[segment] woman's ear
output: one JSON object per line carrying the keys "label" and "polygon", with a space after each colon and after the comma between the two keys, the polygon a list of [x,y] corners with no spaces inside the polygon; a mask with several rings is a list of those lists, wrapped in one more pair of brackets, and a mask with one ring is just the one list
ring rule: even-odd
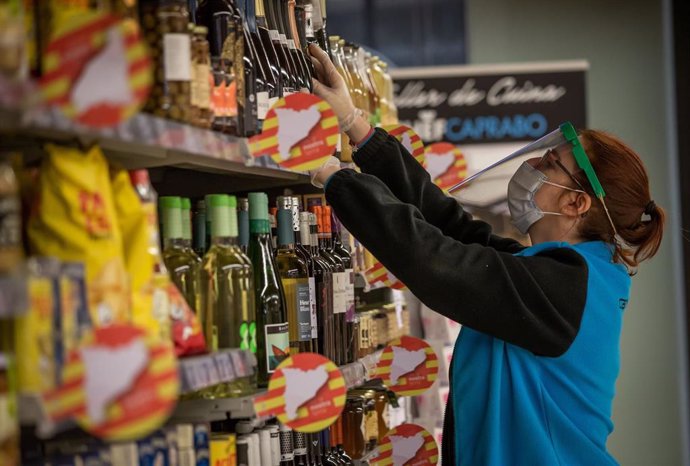
{"label": "woman's ear", "polygon": [[572,191],[566,193],[562,198],[561,211],[564,215],[574,217],[584,217],[590,210],[592,203],[591,196],[585,193]]}

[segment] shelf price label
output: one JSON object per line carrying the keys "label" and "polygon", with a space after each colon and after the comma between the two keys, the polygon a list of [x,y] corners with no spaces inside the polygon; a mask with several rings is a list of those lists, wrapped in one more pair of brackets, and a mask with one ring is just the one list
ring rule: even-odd
{"label": "shelf price label", "polygon": [[399,396],[415,396],[419,395],[431,387],[437,378],[439,363],[438,358],[432,347],[424,340],[409,336],[404,336],[392,341],[383,351],[373,375],[381,378],[384,384]]}
{"label": "shelf price label", "polygon": [[426,161],[424,144],[421,138],[413,129],[408,126],[400,124],[382,125],[382,129],[386,130],[390,135],[395,137],[405,148],[422,166],[426,168]]}
{"label": "shelf price label", "polygon": [[226,352],[222,352],[213,355],[214,361],[217,367],[220,379],[224,382],[228,382],[232,381],[237,377],[234,366],[232,362],[230,354]]}
{"label": "shelf price label", "polygon": [[321,355],[313,353],[300,353],[288,358],[281,363],[271,377],[267,392],[254,400],[255,411],[258,417],[276,416],[281,423],[298,432],[307,433],[319,432],[334,423],[341,414],[345,404],[347,389],[343,376],[338,368],[333,362]]}
{"label": "shelf price label", "polygon": [[297,93],[279,99],[269,111],[264,122],[262,133],[249,139],[249,148],[252,156],[256,158],[268,156],[281,167],[295,171],[306,171],[320,167],[328,157],[334,154],[340,136],[337,117],[328,103],[313,94]]}
{"label": "shelf price label", "polygon": [[368,463],[373,466],[403,465],[416,466],[432,466],[437,464],[438,460],[438,446],[432,435],[420,426],[413,424],[403,424],[391,430],[384,436],[376,450],[376,456]]}
{"label": "shelf price label", "polygon": [[426,168],[435,184],[445,191],[463,180],[467,177],[468,169],[465,157],[459,148],[451,143],[443,142],[440,142],[429,145],[426,149]]}

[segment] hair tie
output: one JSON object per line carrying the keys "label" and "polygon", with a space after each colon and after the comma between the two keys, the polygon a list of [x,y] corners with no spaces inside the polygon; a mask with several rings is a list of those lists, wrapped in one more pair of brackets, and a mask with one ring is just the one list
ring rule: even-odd
{"label": "hair tie", "polygon": [[650,201],[646,206],[643,213],[651,217],[654,212],[656,209],[656,205],[654,201],[652,200],[650,200]]}

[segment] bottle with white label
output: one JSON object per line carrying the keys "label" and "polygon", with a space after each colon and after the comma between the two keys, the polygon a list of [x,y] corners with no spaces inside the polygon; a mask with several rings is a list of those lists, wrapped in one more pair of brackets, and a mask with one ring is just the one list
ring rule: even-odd
{"label": "bottle with white label", "polygon": [[357,317],[355,311],[355,298],[354,275],[352,254],[347,246],[349,241],[343,241],[343,229],[338,219],[333,215],[330,205],[324,208],[324,215],[330,218],[332,226],[332,235],[333,253],[341,259],[345,268],[346,278],[344,285],[345,287],[345,297],[344,295],[346,310],[345,318],[346,342],[346,363],[350,363],[356,360],[358,352],[357,344],[358,340],[357,336],[359,331]]}
{"label": "bottle with white label", "polygon": [[277,4],[277,8],[280,12],[282,30],[281,32],[285,35],[292,58],[295,65],[295,69],[299,83],[298,91],[309,93],[311,88],[311,77],[306,66],[306,60],[303,55],[303,53],[299,46],[299,37],[296,26],[295,17],[295,0],[275,0]]}
{"label": "bottle with white label", "polygon": [[275,371],[279,364],[288,357],[290,352],[289,331],[285,294],[279,275],[270,240],[270,226],[268,216],[268,196],[264,193],[249,193],[249,208],[250,230],[249,255],[253,266],[254,274],[257,332],[258,383],[260,387],[266,387],[271,374]]}
{"label": "bottle with white label", "polygon": [[275,99],[279,94],[279,82],[278,71],[272,64],[267,50],[259,34],[257,19],[256,1],[247,1],[244,5],[244,11],[249,34],[252,42],[252,46],[255,57],[257,61],[257,67],[260,71],[264,85],[263,89],[257,89],[257,116],[261,127],[270,107],[271,99]]}
{"label": "bottle with white label", "polygon": [[281,97],[285,97],[295,92],[299,89],[299,85],[296,74],[294,70],[294,65],[287,42],[281,35],[279,28],[279,11],[276,10],[274,0],[263,0],[265,10],[267,26],[269,30],[270,38],[274,45],[280,65],[285,74],[283,76]]}

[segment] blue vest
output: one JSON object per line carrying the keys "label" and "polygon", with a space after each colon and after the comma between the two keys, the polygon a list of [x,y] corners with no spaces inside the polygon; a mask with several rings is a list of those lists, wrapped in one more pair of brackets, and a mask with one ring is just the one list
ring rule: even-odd
{"label": "blue vest", "polygon": [[607,452],[606,441],[613,428],[611,415],[616,379],[619,372],[619,344],[623,312],[628,300],[631,281],[623,265],[612,263],[611,247],[602,242],[588,242],[575,245],[563,243],[546,243],[528,248],[516,255],[531,256],[550,248],[561,247],[572,248],[584,257],[588,266],[587,298],[579,332],[571,346],[562,356],[555,358],[537,356],[529,351],[476,331],[463,327],[455,346],[452,379],[456,460],[459,465],[533,466],[548,465],[616,465],[616,460]]}

